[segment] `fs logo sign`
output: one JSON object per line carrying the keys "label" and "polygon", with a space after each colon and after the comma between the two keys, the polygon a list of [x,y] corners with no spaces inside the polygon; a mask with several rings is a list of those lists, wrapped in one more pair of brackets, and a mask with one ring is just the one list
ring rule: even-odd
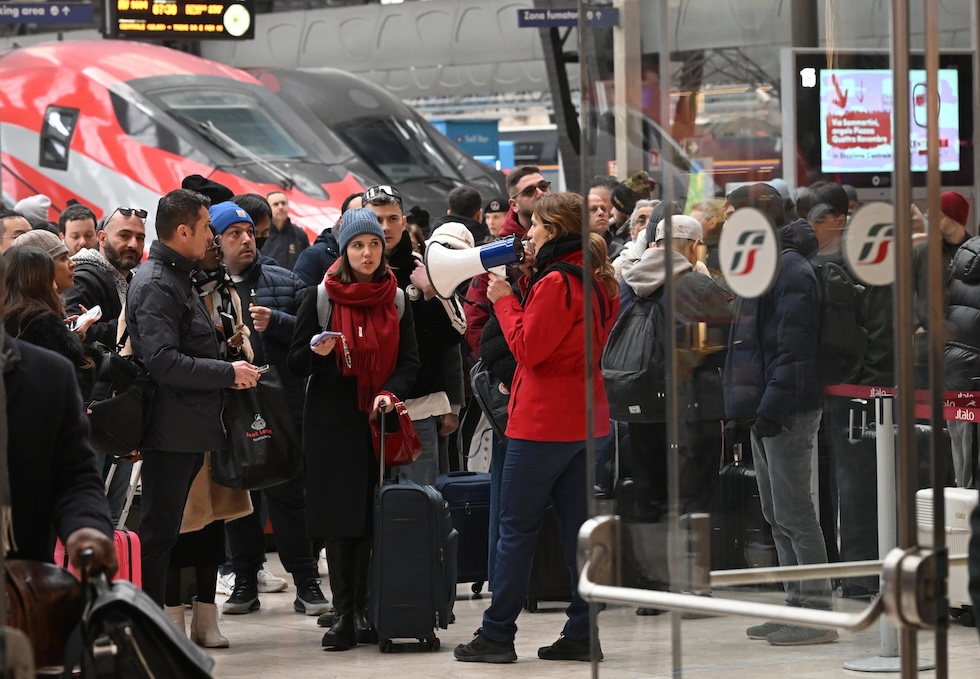
{"label": "fs logo sign", "polygon": [[895,212],[893,206],[883,202],[871,202],[863,205],[852,215],[843,234],[843,253],[851,271],[863,284],[879,286],[892,284],[895,280],[894,237]]}
{"label": "fs logo sign", "polygon": [[756,231],[750,230],[742,233],[738,239],[738,245],[734,253],[730,267],[733,276],[750,275],[755,267],[757,253],[761,251],[766,239],[766,231],[762,230]]}
{"label": "fs logo sign", "polygon": [[779,251],[778,238],[773,226],[765,214],[755,208],[747,207],[735,211],[726,221],[719,240],[719,254],[723,274],[728,285],[735,294],[745,298],[752,298],[764,295],[770,288],[778,271]]}

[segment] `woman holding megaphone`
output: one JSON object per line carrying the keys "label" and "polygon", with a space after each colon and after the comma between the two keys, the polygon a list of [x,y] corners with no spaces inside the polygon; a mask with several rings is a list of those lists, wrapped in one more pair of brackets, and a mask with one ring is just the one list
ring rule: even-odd
{"label": "woman holding megaphone", "polygon": [[[589,233],[589,269],[584,270],[582,223],[585,204],[583,197],[572,192],[543,195],[534,206],[519,299],[507,281],[491,274],[488,294],[508,345],[517,362],[510,398],[507,429],[508,447],[503,470],[499,525],[491,606],[485,611],[481,630],[470,643],[456,647],[455,659],[470,662],[513,662],[517,618],[526,599],[537,536],[548,507],[553,505],[560,529],[563,554],[569,573],[573,599],[566,612],[568,619],[557,642],[538,650],[538,657],[547,660],[590,660],[590,634],[588,606],[577,592],[576,542],[579,529],[587,518],[586,446],[585,361],[591,361],[596,378],[593,387],[593,435],[599,439],[609,434],[608,406],[599,369],[599,357],[618,314],[618,288],[602,237]],[[591,275],[593,287],[591,355],[583,357],[585,309],[583,276]]]}
{"label": "woman holding megaphone", "polygon": [[369,417],[376,417],[381,408],[390,413],[394,403],[385,392],[397,395],[408,393],[420,368],[411,305],[395,299],[402,294],[385,255],[385,235],[374,211],[355,208],[344,213],[338,240],[341,254],[319,285],[308,289],[298,313],[289,358],[290,369],[299,377],[310,376],[304,410],[303,446],[306,465],[307,531],[311,538],[325,539],[335,617],[321,644],[331,650],[346,650],[359,643],[376,643],[376,636],[367,612],[367,586],[370,570],[373,495],[379,472],[370,430]]}

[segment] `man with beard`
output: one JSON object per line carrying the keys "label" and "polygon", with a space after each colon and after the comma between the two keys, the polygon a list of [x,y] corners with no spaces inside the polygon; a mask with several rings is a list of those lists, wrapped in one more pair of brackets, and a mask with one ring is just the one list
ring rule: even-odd
{"label": "man with beard", "polygon": [[[305,390],[303,382],[292,375],[286,361],[295,323],[295,319],[306,285],[295,273],[257,257],[253,220],[246,210],[233,202],[224,202],[210,207],[211,226],[218,233],[221,260],[234,282],[234,293],[239,295],[242,309],[249,309],[243,318],[251,333],[251,343],[255,363],[273,365],[281,379],[297,431],[301,431],[302,417]],[[222,609],[224,614],[247,614],[260,608],[258,593],[280,591],[287,586],[283,581],[270,588],[268,573],[263,572],[265,545],[261,510],[264,501],[267,506],[279,555],[284,568],[292,575],[297,592],[292,606],[297,613],[318,616],[328,611],[329,606],[319,586],[316,557],[311,541],[306,537],[305,504],[302,471],[296,477],[281,484],[250,493],[255,512],[248,516],[226,523],[225,527],[234,576],[234,589]],[[248,304],[253,295],[257,303]]]}
{"label": "man with beard", "polygon": [[101,230],[97,233],[98,249],[84,248],[72,258],[75,263],[75,286],[66,291],[64,295],[67,312],[71,315],[83,313],[81,306],[89,309],[99,304],[102,311],[102,318],[90,327],[86,335],[87,341],[98,341],[110,348],[115,347],[117,336],[117,324],[124,302],[133,270],[141,260],[144,246],[146,210],[119,206],[112,212]]}

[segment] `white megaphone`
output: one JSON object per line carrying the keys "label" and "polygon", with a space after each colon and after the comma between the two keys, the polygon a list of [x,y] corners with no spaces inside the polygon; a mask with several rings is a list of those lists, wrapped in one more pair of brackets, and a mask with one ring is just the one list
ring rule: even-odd
{"label": "white megaphone", "polygon": [[494,242],[475,248],[453,249],[434,243],[425,249],[425,264],[429,279],[438,296],[444,299],[450,299],[460,283],[474,276],[500,267],[500,275],[505,275],[504,267],[523,262],[525,255],[522,241],[514,236]]}

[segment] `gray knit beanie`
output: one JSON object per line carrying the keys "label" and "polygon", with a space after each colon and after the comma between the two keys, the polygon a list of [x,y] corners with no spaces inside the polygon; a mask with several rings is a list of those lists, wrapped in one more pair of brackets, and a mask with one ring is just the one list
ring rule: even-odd
{"label": "gray knit beanie", "polygon": [[375,212],[367,208],[355,208],[343,213],[340,229],[339,242],[340,252],[344,253],[350,241],[361,234],[369,234],[377,236],[384,245],[385,237],[384,232]]}

